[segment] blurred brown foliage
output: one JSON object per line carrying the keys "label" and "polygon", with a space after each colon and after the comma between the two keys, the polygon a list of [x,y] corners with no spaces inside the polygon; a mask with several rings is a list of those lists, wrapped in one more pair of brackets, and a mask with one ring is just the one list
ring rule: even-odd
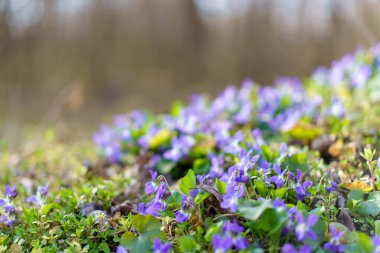
{"label": "blurred brown foliage", "polygon": [[[368,46],[380,40],[380,1],[360,0],[340,1],[326,0],[325,9],[321,10],[316,3],[321,1],[292,0],[288,8],[281,7],[280,1],[270,0],[233,1],[227,14],[207,12],[201,1],[181,0],[130,0],[126,1],[104,0],[83,1],[81,9],[73,13],[62,13],[62,0],[36,0],[22,1],[29,13],[37,13],[33,20],[20,28],[14,17],[25,14],[14,12],[12,0],[0,0],[0,122],[20,121],[47,122],[78,122],[82,125],[94,127],[115,113],[145,107],[158,111],[166,110],[173,100],[186,98],[194,92],[206,92],[214,94],[230,84],[238,84],[248,76],[259,82],[269,84],[276,76],[287,75],[305,76],[319,65],[325,64],[360,46]],[[234,13],[233,6],[245,3],[238,13]],[[219,4],[219,0],[204,0],[208,5]]]}

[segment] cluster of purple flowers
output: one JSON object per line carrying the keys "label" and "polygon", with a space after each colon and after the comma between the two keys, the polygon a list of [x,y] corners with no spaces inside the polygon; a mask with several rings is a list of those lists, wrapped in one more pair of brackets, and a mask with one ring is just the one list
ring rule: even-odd
{"label": "cluster of purple flowers", "polygon": [[26,201],[32,203],[37,207],[39,208],[44,205],[46,200],[46,196],[48,195],[48,191],[49,183],[48,183],[44,186],[38,186],[37,188],[36,195],[35,195],[28,197]]}
{"label": "cluster of purple flowers", "polygon": [[[263,150],[263,145],[272,148],[265,136],[275,139],[282,133],[292,133],[293,130],[306,125],[328,124],[326,119],[341,119],[347,115],[344,97],[339,97],[339,92],[333,92],[321,95],[314,91],[310,92],[300,79],[293,77],[278,78],[272,87],[259,87],[249,80],[245,80],[240,88],[233,86],[228,87],[212,101],[202,96],[193,96],[187,106],[175,105],[171,113],[163,114],[155,117],[145,112],[135,111],[125,116],[118,116],[111,127],[104,125],[95,137],[95,141],[106,158],[113,163],[123,163],[127,154],[142,155],[151,159],[145,166],[151,170],[152,180],[146,184],[145,192],[152,197],[148,203],[140,203],[138,212],[158,216],[163,215],[168,208],[168,199],[172,193],[164,177],[157,175],[160,162],[170,163],[172,168],[201,158],[209,162],[209,170],[204,177],[210,179],[212,188],[216,178],[225,183],[226,188],[220,197],[220,207],[233,212],[238,211],[240,199],[247,197],[252,189],[252,181],[257,180],[264,182],[266,187],[275,190],[283,188],[294,193],[297,201],[304,201],[309,195],[313,185],[299,169],[290,167],[285,161],[291,156],[303,151],[283,143],[279,147],[275,156],[269,159]],[[366,51],[361,49],[333,63],[330,69],[323,67],[318,68],[307,82],[313,83],[317,89],[328,87],[332,92],[342,86],[348,87],[351,93],[366,87],[373,76],[380,73],[380,45]],[[289,209],[277,198],[273,205],[287,209],[289,217],[284,233],[293,233],[296,240],[301,244],[307,238],[314,240],[316,236],[312,228],[319,218],[315,214],[305,217],[296,207]],[[181,206],[177,205],[173,210],[176,221],[180,223],[188,221],[195,208],[194,199],[200,190],[190,192],[188,196],[182,195]],[[330,241],[324,245],[325,249],[339,253],[344,247],[338,243],[343,234],[332,227]],[[223,252],[223,246],[239,249],[240,246],[219,235],[215,235],[214,249]],[[281,249],[285,252],[312,252],[309,245],[296,246],[287,244]],[[333,192],[338,185],[333,181],[324,179],[325,188],[328,193]],[[229,223],[224,229],[232,236],[240,225]]]}
{"label": "cluster of purple flowers", "polygon": [[15,223],[15,218],[16,208],[14,204],[14,199],[15,199],[17,195],[16,186],[13,186],[7,185],[5,189],[4,199],[0,199],[0,205],[2,209],[0,213],[1,214],[0,219],[0,224],[5,224],[9,226],[13,225],[14,221]]}
{"label": "cluster of purple flowers", "polygon": [[153,171],[151,171],[152,179],[152,181],[148,182],[145,187],[145,192],[150,195],[154,195],[154,197],[146,206],[144,203],[140,203],[138,211],[142,214],[149,214],[154,216],[158,216],[159,214],[163,212],[167,209],[167,205],[166,200],[171,194],[170,190],[165,180],[162,176],[158,177],[157,176],[157,172]]}
{"label": "cluster of purple flowers", "polygon": [[[300,121],[313,122],[317,123],[320,117],[330,116],[340,118],[345,115],[346,109],[344,101],[335,95],[326,98],[307,91],[301,81],[294,77],[285,77],[277,79],[272,87],[259,87],[249,80],[243,81],[241,88],[230,86],[212,101],[197,95],[193,96],[187,106],[180,106],[173,112],[154,117],[148,113],[140,111],[134,111],[128,115],[117,116],[112,126],[102,126],[99,132],[94,137],[95,141],[104,155],[110,162],[117,163],[125,161],[125,156],[131,152],[145,152],[153,147],[161,159],[168,160],[175,163],[188,156],[199,143],[198,135],[213,136],[215,143],[214,149],[221,150],[221,154],[227,154],[238,155],[240,151],[239,146],[245,146],[248,138],[252,137],[240,131],[235,131],[237,127],[253,121],[257,127],[265,125],[271,129],[275,135],[276,131],[285,132],[292,130]],[[317,85],[328,86],[333,90],[339,86],[345,85],[354,89],[362,89],[380,70],[380,60],[379,45],[368,50],[360,49],[353,54],[348,55],[333,63],[329,69],[324,67],[318,68],[309,80]],[[152,141],[164,132],[168,134],[165,140],[152,147]],[[249,144],[253,145],[252,140]]]}
{"label": "cluster of purple flowers", "polygon": [[213,249],[214,247],[214,252],[221,253],[227,252],[232,249],[243,250],[247,248],[249,244],[247,240],[247,239],[242,236],[242,233],[245,229],[241,226],[235,221],[227,221],[223,226],[222,230],[223,234],[222,235],[218,234],[213,235],[212,239]]}

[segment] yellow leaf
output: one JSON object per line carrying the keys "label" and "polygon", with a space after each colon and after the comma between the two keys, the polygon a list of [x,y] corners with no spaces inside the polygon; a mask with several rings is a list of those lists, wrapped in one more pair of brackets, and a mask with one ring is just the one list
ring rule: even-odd
{"label": "yellow leaf", "polygon": [[172,134],[168,129],[164,129],[160,131],[152,138],[152,139],[149,146],[150,148],[155,149],[159,147],[161,145],[170,140]]}
{"label": "yellow leaf", "polygon": [[323,131],[319,128],[315,126],[305,122],[299,121],[294,127],[288,131],[292,137],[297,139],[304,140],[311,140],[319,136],[322,132]]}
{"label": "yellow leaf", "polygon": [[349,182],[340,184],[339,186],[350,190],[358,189],[362,190],[362,191],[367,193],[371,191],[372,191],[373,187],[365,182],[361,181],[356,181],[352,182]]}
{"label": "yellow leaf", "polygon": [[344,147],[344,143],[342,139],[339,139],[329,147],[328,152],[331,156],[336,157],[340,156]]}

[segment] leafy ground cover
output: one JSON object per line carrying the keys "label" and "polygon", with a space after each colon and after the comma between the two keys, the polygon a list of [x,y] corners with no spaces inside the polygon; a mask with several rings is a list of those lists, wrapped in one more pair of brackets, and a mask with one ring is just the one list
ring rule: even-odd
{"label": "leafy ground cover", "polygon": [[0,201],[0,243],[2,252],[230,252],[380,252],[380,160],[378,156],[380,117],[380,45],[369,49],[361,49],[333,63],[329,68],[321,67],[305,80],[287,76],[276,80],[273,86],[265,87],[246,79],[240,87],[230,86],[214,99],[198,95],[193,96],[188,104],[175,102],[169,112],[157,115],[144,111],[134,111],[129,114],[117,116],[111,125],[104,125],[94,137],[95,146],[81,143],[67,146],[51,131],[46,131],[44,141],[12,152],[4,139],[1,143],[0,164],[1,181],[4,187]]}

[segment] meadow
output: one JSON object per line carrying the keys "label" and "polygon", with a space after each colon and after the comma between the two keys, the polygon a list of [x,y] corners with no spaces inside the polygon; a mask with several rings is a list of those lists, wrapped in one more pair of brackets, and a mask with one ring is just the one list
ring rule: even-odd
{"label": "meadow", "polygon": [[10,149],[6,138],[0,139],[0,181],[2,186],[0,204],[0,252],[161,252],[279,252],[290,253],[303,252],[380,252],[380,158],[380,44],[368,49],[361,48],[325,67],[318,67],[308,78],[286,77],[279,78],[270,86],[263,86],[248,79],[238,86],[230,86],[214,98],[203,95],[193,95],[188,102],[176,101],[165,113],[157,114],[143,110],[115,116],[114,122],[101,126],[92,143],[79,142],[66,144],[54,130],[45,131],[43,139],[33,144],[23,146],[17,151]]}

